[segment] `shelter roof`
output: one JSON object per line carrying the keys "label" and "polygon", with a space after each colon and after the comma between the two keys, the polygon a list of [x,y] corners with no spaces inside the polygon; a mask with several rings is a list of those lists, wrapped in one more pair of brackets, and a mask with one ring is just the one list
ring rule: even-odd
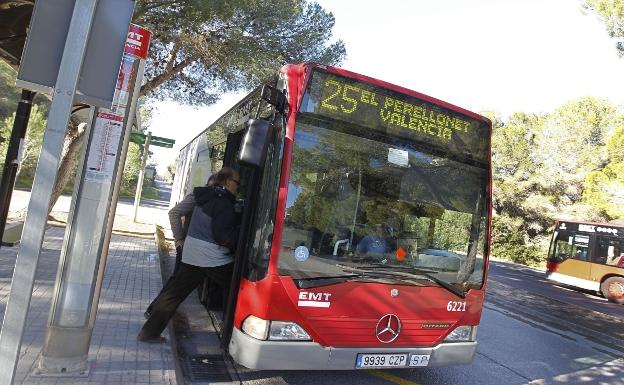
{"label": "shelter roof", "polygon": [[19,64],[26,38],[27,32],[34,6],[34,0],[0,0],[0,59],[4,60],[17,69]]}

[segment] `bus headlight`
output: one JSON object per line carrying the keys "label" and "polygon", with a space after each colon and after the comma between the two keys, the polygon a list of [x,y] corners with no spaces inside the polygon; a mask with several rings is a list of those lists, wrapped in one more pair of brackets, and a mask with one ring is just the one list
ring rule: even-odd
{"label": "bus headlight", "polygon": [[294,341],[308,341],[312,339],[307,332],[300,326],[294,322],[278,321],[268,321],[252,315],[243,320],[242,331],[250,336],[260,340]]}
{"label": "bus headlight", "polygon": [[251,315],[245,319],[242,325],[242,331],[250,336],[260,340],[267,340],[269,327],[270,322],[268,321],[252,315]]}
{"label": "bus headlight", "polygon": [[446,337],[445,342],[460,342],[473,341],[476,336],[476,328],[471,326],[463,325],[465,326],[460,326],[456,328]]}
{"label": "bus headlight", "polygon": [[293,322],[276,321],[272,321],[270,324],[269,340],[293,340],[302,341],[311,340],[311,338],[308,334],[302,327],[297,324]]}

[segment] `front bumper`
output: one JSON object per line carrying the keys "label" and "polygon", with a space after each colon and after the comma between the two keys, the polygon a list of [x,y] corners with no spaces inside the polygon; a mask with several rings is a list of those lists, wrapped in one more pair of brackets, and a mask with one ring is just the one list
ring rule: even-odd
{"label": "front bumper", "polygon": [[358,353],[393,353],[430,354],[429,366],[441,366],[471,363],[476,352],[477,342],[442,343],[434,347],[408,348],[342,348],[324,347],[315,342],[271,341],[262,341],[249,336],[238,329],[234,328],[229,346],[229,352],[236,362],[250,369],[273,370],[354,370]]}

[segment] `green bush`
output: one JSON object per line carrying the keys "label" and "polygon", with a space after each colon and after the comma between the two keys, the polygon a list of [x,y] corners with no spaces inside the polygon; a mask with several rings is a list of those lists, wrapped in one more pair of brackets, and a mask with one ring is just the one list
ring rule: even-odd
{"label": "green bush", "polygon": [[542,264],[545,257],[546,253],[542,246],[537,242],[529,237],[523,225],[524,221],[520,218],[513,218],[502,215],[498,215],[493,218],[492,229],[492,255],[497,258],[510,261],[521,264],[535,266]]}
{"label": "green bush", "polygon": [[141,150],[138,144],[130,142],[128,148],[126,159],[122,176],[120,194],[126,196],[134,196],[134,191],[135,191],[141,166]]}

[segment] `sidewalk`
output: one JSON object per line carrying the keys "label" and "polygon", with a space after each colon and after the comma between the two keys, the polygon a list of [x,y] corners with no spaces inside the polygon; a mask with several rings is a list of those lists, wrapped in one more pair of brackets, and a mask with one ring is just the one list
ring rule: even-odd
{"label": "sidewalk", "polygon": [[[162,286],[157,247],[153,237],[138,234],[128,235],[114,234],[111,240],[96,321],[89,352],[90,371],[88,377],[43,377],[32,374],[43,346],[57,270],[60,251],[63,239],[64,227],[50,226],[46,232],[37,271],[34,289],[22,342],[20,356],[14,384],[61,384],[65,385],[94,384],[116,385],[125,384],[176,384],[175,357],[169,344],[149,344],[137,342],[136,336],[144,321],[143,312]],[[0,248],[0,320],[3,319],[11,284],[12,274],[19,246]]]}

